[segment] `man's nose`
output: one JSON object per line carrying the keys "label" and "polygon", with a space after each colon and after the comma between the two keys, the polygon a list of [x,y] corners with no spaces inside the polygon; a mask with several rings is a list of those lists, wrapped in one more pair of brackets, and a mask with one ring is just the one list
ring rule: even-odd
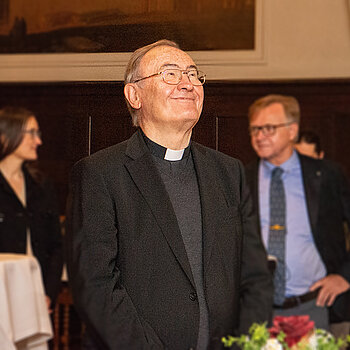
{"label": "man's nose", "polygon": [[183,89],[192,90],[194,86],[193,85],[190,80],[188,74],[185,72],[183,72],[181,78],[179,85],[178,83],[178,88],[181,89]]}

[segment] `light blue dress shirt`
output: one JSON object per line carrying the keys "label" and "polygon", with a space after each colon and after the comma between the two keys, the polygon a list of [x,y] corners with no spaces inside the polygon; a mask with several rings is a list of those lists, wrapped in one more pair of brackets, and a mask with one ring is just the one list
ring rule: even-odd
{"label": "light blue dress shirt", "polygon": [[[326,268],[316,248],[311,230],[307,208],[299,158],[295,150],[291,157],[284,163],[280,166],[284,171],[282,175],[282,179],[284,184],[286,199],[286,256],[285,260],[286,264],[286,297],[301,295],[308,292],[312,284],[318,280],[326,276]],[[265,246],[267,249],[269,229],[269,193],[271,173],[275,165],[274,165],[262,159],[259,168],[259,192],[260,218],[261,230]]]}

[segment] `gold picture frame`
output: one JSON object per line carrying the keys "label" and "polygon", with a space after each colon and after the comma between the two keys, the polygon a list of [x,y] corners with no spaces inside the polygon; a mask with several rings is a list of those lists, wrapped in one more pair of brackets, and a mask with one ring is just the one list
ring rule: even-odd
{"label": "gold picture frame", "polygon": [[[123,52],[118,53],[80,53],[4,54],[0,54],[0,82],[16,82],[71,81],[118,81],[123,80],[124,70],[131,53]],[[207,73],[208,80],[214,80],[235,79],[231,73],[234,67],[240,66],[262,65],[266,64],[267,56],[266,44],[267,38],[267,26],[266,28],[269,1],[259,0],[255,0],[255,45],[254,49],[248,50],[223,50],[201,51],[190,51],[188,52],[200,68]]]}

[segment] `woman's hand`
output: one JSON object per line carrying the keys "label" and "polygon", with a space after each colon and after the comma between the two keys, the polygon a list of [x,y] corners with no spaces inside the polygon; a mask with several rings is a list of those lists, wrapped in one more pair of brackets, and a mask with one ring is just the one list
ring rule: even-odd
{"label": "woman's hand", "polygon": [[51,306],[51,300],[49,296],[48,298],[47,294],[45,297],[48,310],[49,315],[50,314],[54,311],[50,308]]}

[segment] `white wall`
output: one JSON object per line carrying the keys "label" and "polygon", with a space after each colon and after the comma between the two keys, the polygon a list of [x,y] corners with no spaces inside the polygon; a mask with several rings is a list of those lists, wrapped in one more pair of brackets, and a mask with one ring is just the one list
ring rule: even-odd
{"label": "white wall", "polygon": [[[350,1],[346,0],[267,0],[265,7],[265,16],[266,43],[265,64],[245,67],[234,67],[230,70],[232,78],[247,79],[322,78],[335,78],[350,77]],[[220,79],[225,75],[220,73]]]}
{"label": "white wall", "polygon": [[[253,52],[198,52],[190,53],[202,70],[206,72],[209,79],[247,80],[341,78],[350,78],[350,0],[257,0],[258,11],[257,22],[257,49]],[[130,55],[128,52],[119,54],[62,54],[28,55],[0,55],[0,81],[37,81],[88,80],[122,80],[125,65]]]}

